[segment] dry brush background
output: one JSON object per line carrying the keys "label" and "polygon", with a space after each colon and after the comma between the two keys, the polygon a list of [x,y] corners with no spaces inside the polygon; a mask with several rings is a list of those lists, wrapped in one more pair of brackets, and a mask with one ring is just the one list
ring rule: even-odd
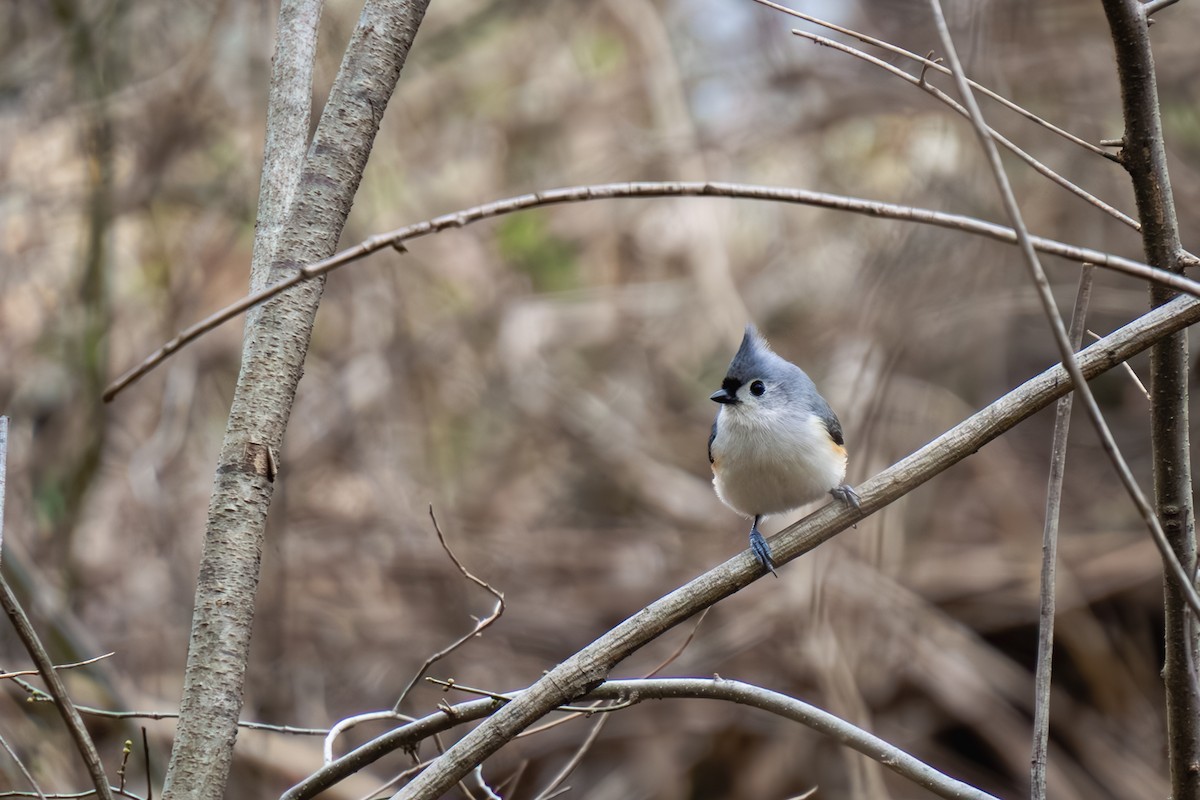
{"label": "dry brush background", "polygon": [[[420,663],[490,609],[490,598],[464,581],[442,553],[426,514],[430,502],[464,563],[508,596],[502,621],[431,673],[499,691],[520,687],[648,602],[746,546],[746,526],[714,498],[704,452],[714,388],[748,318],[813,376],[843,420],[857,483],[1058,359],[1015,249],[949,232],[804,208],[715,199],[659,199],[580,204],[513,215],[379,254],[330,278],[291,425],[266,550],[245,719],[321,728],[351,713],[388,707]],[[106,407],[99,388],[179,329],[244,293],[252,236],[274,15],[266,4],[60,2],[0,10],[0,408],[13,419],[4,561],[59,662],[116,650],[110,661],[69,675],[77,701],[107,708],[169,710],[178,699],[205,508],[240,351],[238,323],[205,338]],[[343,242],[484,201],[547,187],[631,179],[709,179],[788,185],[1003,218],[968,125],[925,95],[866,65],[791,36],[792,20],[743,0],[561,2],[433,2],[384,123]],[[988,790],[1015,796],[1027,783],[1042,515],[1052,413],[1046,411],[883,513],[715,608],[669,674],[734,677],[805,698]],[[1161,602],[1159,558],[1085,424],[1076,422],[1067,466],[1050,780],[1055,798],[1148,798],[1167,794],[1159,669]],[[817,798],[925,796],[872,764],[788,723],[719,703],[643,704],[614,718],[570,782],[579,798],[779,798],[819,786]],[[1107,30],[1098,2],[950,4],[971,76],[1091,141],[1120,135],[1119,102]],[[1200,214],[1200,12],[1186,2],[1163,12],[1153,31],[1176,198],[1185,232]],[[1139,258],[1137,235],[1023,168],[1012,172],[1032,232]],[[0,728],[49,789],[80,789],[85,783],[55,715],[9,681],[0,697]],[[319,766],[319,740],[243,732],[231,796],[269,798]],[[990,123],[1068,177],[1130,212],[1132,195],[1120,168],[988,105]],[[924,54],[936,44],[923,2],[798,5]],[[510,746],[486,768],[494,782],[530,761],[515,797],[532,797],[582,740],[588,726],[577,722]],[[1129,376],[1113,372],[1094,386],[1143,485],[1149,486],[1147,403]],[[1146,308],[1142,284],[1101,275],[1089,327],[1103,334]],[[324,11],[317,100],[328,85],[359,8],[335,1]],[[100,720],[93,726],[111,773],[136,725]],[[620,669],[628,677],[649,670],[683,641],[678,630]],[[1076,266],[1047,262],[1065,309],[1074,293]],[[172,723],[150,722],[154,769],[164,766]],[[7,630],[0,638],[5,670],[27,664]],[[407,709],[424,713],[441,695],[430,686],[412,695]],[[10,761],[0,756],[0,788],[25,788]]]}

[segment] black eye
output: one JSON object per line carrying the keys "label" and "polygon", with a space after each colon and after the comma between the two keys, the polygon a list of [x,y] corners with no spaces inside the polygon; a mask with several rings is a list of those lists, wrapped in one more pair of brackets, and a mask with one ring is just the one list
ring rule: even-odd
{"label": "black eye", "polygon": [[750,386],[750,391],[752,395],[757,396],[763,395],[766,389],[765,384],[760,380],[754,380]]}

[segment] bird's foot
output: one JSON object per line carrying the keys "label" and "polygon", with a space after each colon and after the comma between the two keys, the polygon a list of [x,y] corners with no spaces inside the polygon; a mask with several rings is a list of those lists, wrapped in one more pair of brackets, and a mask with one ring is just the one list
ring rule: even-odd
{"label": "bird's foot", "polygon": [[755,524],[750,531],[750,546],[752,551],[764,568],[777,578],[779,578],[775,570],[775,566],[768,543]]}
{"label": "bird's foot", "polygon": [[861,502],[859,497],[854,488],[847,484],[843,484],[830,490],[830,494],[835,498],[852,507],[857,510],[861,510]]}

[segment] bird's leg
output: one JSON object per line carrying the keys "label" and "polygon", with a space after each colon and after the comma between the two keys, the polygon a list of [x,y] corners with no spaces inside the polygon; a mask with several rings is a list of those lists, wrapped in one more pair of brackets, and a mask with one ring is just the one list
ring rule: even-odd
{"label": "bird's leg", "polygon": [[842,484],[839,486],[830,490],[830,494],[847,505],[851,506],[857,510],[861,510],[861,502],[859,497],[855,490],[848,484]]}
{"label": "bird's leg", "polygon": [[762,515],[755,515],[749,535],[751,549],[763,567],[776,577],[778,577],[768,544],[762,534],[758,529],[758,524]]}

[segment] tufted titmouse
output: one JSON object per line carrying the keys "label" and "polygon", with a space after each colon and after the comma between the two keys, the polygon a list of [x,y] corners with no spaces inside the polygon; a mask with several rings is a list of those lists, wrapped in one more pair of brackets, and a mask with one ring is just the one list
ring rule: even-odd
{"label": "tufted titmouse", "polygon": [[769,546],[757,527],[761,517],[793,510],[828,493],[857,509],[860,501],[854,489],[844,482],[847,458],[840,422],[805,371],[774,353],[752,325],[747,325],[741,345],[731,362],[721,386],[709,399],[721,404],[709,438],[708,451],[717,496],[734,511],[753,520],[750,536],[751,549],[767,571],[775,572]]}

